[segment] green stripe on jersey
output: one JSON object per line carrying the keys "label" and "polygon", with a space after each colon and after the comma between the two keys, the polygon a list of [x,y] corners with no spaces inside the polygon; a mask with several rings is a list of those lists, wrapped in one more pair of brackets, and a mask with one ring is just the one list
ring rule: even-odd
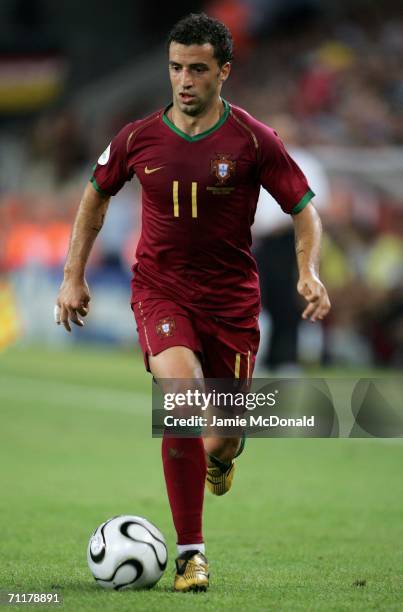
{"label": "green stripe on jersey", "polygon": [[93,175],[90,179],[90,181],[93,185],[97,192],[98,191],[102,196],[106,196],[110,195],[106,193],[98,184],[94,176]]}
{"label": "green stripe on jersey", "polygon": [[209,135],[221,127],[228,117],[230,112],[230,108],[228,103],[226,100],[222,99],[224,106],[224,112],[216,124],[207,130],[201,133],[194,136],[190,136],[181,130],[168,118],[166,114],[168,110],[172,107],[172,103],[167,107],[164,112],[162,118],[165,124],[178,135],[190,142],[194,142],[199,140]]}
{"label": "green stripe on jersey", "polygon": [[299,202],[293,209],[291,212],[292,215],[298,214],[311,200],[315,195],[315,193],[311,190],[309,190],[303,197]]}

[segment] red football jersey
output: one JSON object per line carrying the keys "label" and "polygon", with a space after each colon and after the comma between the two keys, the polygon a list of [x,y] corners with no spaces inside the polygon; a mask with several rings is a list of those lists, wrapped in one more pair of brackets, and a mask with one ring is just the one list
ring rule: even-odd
{"label": "red football jersey", "polygon": [[304,175],[288,154],[276,133],[242,109],[224,102],[224,112],[217,124],[207,131],[192,137],[179,130],[168,118],[164,109],[125,126],[117,135],[99,159],[91,180],[95,188],[103,194],[113,195],[136,174],[142,186],[142,231],[136,254],[137,262],[134,268],[133,303],[153,296],[177,300],[185,306],[202,308],[217,316],[242,317],[256,314],[260,308],[259,285],[256,264],[251,252],[251,231],[261,184],[269,191],[286,213],[296,214],[314,197]]}

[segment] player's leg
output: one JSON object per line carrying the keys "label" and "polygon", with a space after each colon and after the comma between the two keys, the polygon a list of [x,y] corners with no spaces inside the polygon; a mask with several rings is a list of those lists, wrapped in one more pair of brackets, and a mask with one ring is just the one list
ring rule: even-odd
{"label": "player's leg", "polygon": [[[189,546],[204,551],[202,532],[202,520],[203,492],[206,469],[203,442],[200,437],[192,438],[178,438],[165,435],[162,442],[162,456],[168,495],[174,523],[177,533],[178,553],[184,552]],[[178,346],[169,348],[155,356],[149,356],[150,370],[157,381],[165,380],[169,385],[169,391],[178,393],[187,389],[181,388],[182,380],[197,379],[202,378],[202,371],[200,363],[195,353],[186,347]]]}
{"label": "player's leg", "polygon": [[[208,584],[208,572],[207,561],[203,555],[204,549],[202,530],[202,515],[206,469],[206,462],[202,438],[180,438],[164,437],[162,443],[162,454],[164,471],[169,501],[177,534],[179,556],[177,560],[177,574],[175,580],[176,590],[205,589]],[[170,300],[152,298],[134,302],[132,306],[135,316],[146,367],[162,385],[169,379],[171,388],[180,383],[180,379],[202,379],[203,373],[196,354],[201,352],[201,344],[197,337],[188,313],[181,306]]]}
{"label": "player's leg", "polygon": [[[206,461],[202,438],[177,438],[164,436],[162,443],[162,456],[167,492],[177,536],[178,557],[176,561],[177,569],[174,586],[178,591],[205,590],[208,586],[208,567],[206,558],[202,530],[202,516],[206,470]],[[155,356],[149,356],[149,365],[154,378],[161,383],[165,391],[180,393],[187,390],[186,380],[202,380],[203,374],[199,360],[193,351],[183,346],[176,346],[167,349]]]}
{"label": "player's leg", "polygon": [[[198,330],[202,341],[204,361],[203,366],[205,378],[213,378],[238,379],[241,386],[244,390],[248,387],[252,376],[260,338],[257,317],[254,316],[239,320],[218,319],[198,321]],[[215,435],[204,439],[208,467],[206,479],[206,485],[213,494],[222,495],[228,492],[232,485],[235,468],[234,460],[243,452],[245,445],[245,439],[243,435],[228,437]]]}

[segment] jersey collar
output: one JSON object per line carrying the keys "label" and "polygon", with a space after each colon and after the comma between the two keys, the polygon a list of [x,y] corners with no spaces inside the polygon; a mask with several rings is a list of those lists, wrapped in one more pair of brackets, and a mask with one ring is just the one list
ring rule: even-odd
{"label": "jersey collar", "polygon": [[216,124],[207,130],[201,133],[194,136],[190,136],[178,128],[167,116],[167,112],[172,106],[172,102],[167,106],[164,111],[162,117],[163,122],[173,131],[178,135],[183,138],[189,142],[194,142],[202,139],[209,135],[221,127],[227,119],[229,115],[230,111],[230,106],[226,100],[222,99],[224,106],[224,112]]}

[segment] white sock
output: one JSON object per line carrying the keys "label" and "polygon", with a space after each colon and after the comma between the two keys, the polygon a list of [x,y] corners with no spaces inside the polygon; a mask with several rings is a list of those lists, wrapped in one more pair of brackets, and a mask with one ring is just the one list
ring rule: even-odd
{"label": "white sock", "polygon": [[204,554],[205,552],[205,547],[204,543],[200,543],[196,544],[189,544],[183,545],[177,544],[177,548],[178,556],[179,556],[183,553],[189,550],[196,550]]}

